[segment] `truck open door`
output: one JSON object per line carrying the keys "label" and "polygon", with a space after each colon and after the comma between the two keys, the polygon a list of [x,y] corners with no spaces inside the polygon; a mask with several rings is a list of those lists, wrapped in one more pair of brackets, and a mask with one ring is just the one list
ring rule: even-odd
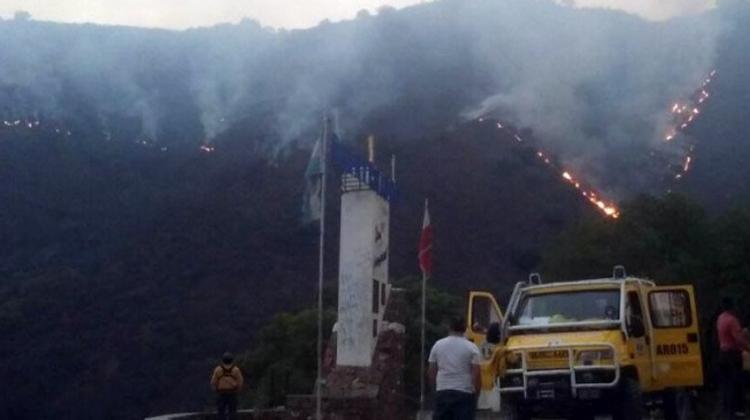
{"label": "truck open door", "polygon": [[482,346],[487,340],[487,331],[496,328],[499,334],[499,327],[503,319],[503,314],[495,298],[491,293],[478,291],[471,291],[469,294],[466,319],[467,323],[466,337],[477,345]]}
{"label": "truck open door", "polygon": [[686,285],[657,287],[649,290],[647,299],[650,319],[653,329],[653,339],[651,351],[653,356],[652,374],[655,385],[667,387],[694,387],[703,385],[703,369],[698,324],[698,318],[693,287]]}
{"label": "truck open door", "polygon": [[468,298],[466,319],[467,327],[465,334],[466,338],[473,342],[479,347],[482,357],[481,369],[482,387],[477,400],[477,408],[481,410],[489,409],[495,411],[499,411],[500,407],[499,391],[495,389],[497,374],[493,359],[500,336],[500,328],[503,318],[503,314],[495,298],[491,293],[478,291],[471,291]]}

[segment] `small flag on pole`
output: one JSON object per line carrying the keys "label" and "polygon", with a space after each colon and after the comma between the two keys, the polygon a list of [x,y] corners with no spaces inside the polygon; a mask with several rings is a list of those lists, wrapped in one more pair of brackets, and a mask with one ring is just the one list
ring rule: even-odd
{"label": "small flag on pole", "polygon": [[322,199],[322,182],[323,166],[321,150],[321,138],[315,144],[305,174],[306,187],[303,199],[302,212],[302,223],[305,225],[319,221],[321,217]]}
{"label": "small flag on pole", "polygon": [[425,278],[429,278],[431,276],[433,267],[432,250],[433,240],[433,230],[431,225],[427,200],[425,200],[425,206],[423,222],[419,243],[418,256],[420,268]]}

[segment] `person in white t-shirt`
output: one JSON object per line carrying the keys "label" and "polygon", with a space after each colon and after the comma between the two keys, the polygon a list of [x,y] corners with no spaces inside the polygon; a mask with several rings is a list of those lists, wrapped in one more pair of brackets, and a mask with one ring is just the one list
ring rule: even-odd
{"label": "person in white t-shirt", "polygon": [[466,324],[463,318],[455,318],[450,325],[450,335],[437,341],[432,348],[429,357],[429,367],[428,374],[431,385],[437,390],[433,420],[474,420],[476,404],[476,396],[481,387],[480,364],[480,352],[477,346],[464,337]]}

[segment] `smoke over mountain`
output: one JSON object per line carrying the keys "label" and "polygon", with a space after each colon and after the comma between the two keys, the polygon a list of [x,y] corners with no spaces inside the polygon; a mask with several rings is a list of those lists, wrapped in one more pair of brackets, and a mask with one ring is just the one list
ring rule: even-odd
{"label": "smoke over mountain", "polygon": [[[712,16],[676,19],[665,23],[653,23],[615,13],[596,11],[576,11],[560,9],[554,15],[528,10],[522,15],[505,13],[500,21],[525,22],[483,39],[488,56],[490,51],[506,51],[493,66],[498,72],[499,90],[465,115],[472,118],[492,112],[499,113],[518,125],[533,128],[538,138],[574,166],[595,176],[604,176],[611,163],[636,151],[645,159],[648,148],[656,147],[665,129],[665,119],[670,101],[690,95],[712,68],[720,26]],[[544,36],[522,28],[527,24],[544,29]]]}
{"label": "smoke over mountain", "polygon": [[[317,281],[317,236],[299,228],[299,210],[308,151],[325,111],[338,110],[342,139],[351,140],[373,132],[378,138],[378,156],[397,153],[400,196],[392,207],[391,272],[395,279],[417,272],[415,242],[421,221],[423,197],[429,197],[437,227],[435,284],[460,291],[476,287],[502,291],[539,266],[542,251],[560,231],[582,219],[617,215],[620,196],[652,189],[672,163],[653,160],[650,152],[673,152],[679,173],[683,190],[718,209],[749,194],[750,80],[750,8],[747,0],[725,0],[716,11],[657,23],[619,12],[571,8],[546,0],[445,0],[401,10],[383,9],[375,16],[362,12],[355,20],[301,31],[274,31],[250,21],[182,32],[40,22],[22,18],[0,22],[0,317],[0,374],[8,391],[0,394],[0,418],[142,418],[148,414],[205,409],[209,392],[205,382],[214,356],[226,351],[247,349],[263,324],[277,311],[297,309],[313,303]],[[338,196],[330,194],[326,280],[336,283]],[[649,236],[642,241],[644,247],[667,247]],[[622,227],[637,238],[645,232],[625,223]],[[581,243],[607,247],[583,234]],[[672,255],[681,262],[693,253]]]}
{"label": "smoke over mountain", "polygon": [[141,134],[160,143],[198,144],[212,141],[228,128],[246,119],[268,125],[276,135],[268,149],[278,151],[294,140],[312,136],[322,113],[333,108],[340,110],[344,131],[364,129],[371,118],[395,118],[394,124],[414,132],[425,127],[442,128],[458,120],[492,113],[520,127],[532,128],[536,137],[568,163],[596,178],[605,178],[613,157],[651,147],[661,138],[670,101],[690,93],[711,69],[720,23],[712,13],[654,23],[619,12],[571,8],[546,0],[448,0],[398,11],[383,8],[376,17],[362,12],[356,20],[339,24],[324,23],[314,29],[302,31],[274,31],[251,21],[181,32],[86,25],[61,25],[19,20],[0,22],[0,116],[39,114],[63,120],[92,114],[87,120],[105,132],[115,119],[127,117],[139,122]]}

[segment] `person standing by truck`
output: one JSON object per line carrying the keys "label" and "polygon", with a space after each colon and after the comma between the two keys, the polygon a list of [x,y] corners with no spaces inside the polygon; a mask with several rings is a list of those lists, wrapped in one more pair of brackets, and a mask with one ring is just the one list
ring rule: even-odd
{"label": "person standing by truck", "polygon": [[222,362],[214,370],[210,382],[213,389],[217,395],[217,418],[221,420],[234,420],[236,417],[238,401],[238,395],[244,383],[244,379],[239,367],[234,364],[234,358],[232,354],[227,352],[222,357]]}
{"label": "person standing by truck", "polygon": [[742,407],[743,396],[742,377],[742,351],[750,351],[750,346],[743,336],[741,326],[737,316],[734,311],[734,302],[730,297],[722,298],[721,307],[722,311],[717,320],[716,326],[720,350],[719,357],[719,364],[721,400],[721,419],[733,419],[737,417],[744,417],[744,407]]}
{"label": "person standing by truck", "polygon": [[480,361],[480,352],[477,346],[464,337],[467,322],[462,318],[456,318],[451,321],[450,328],[450,335],[437,341],[430,352],[428,374],[431,385],[437,390],[433,420],[473,420],[475,415],[477,394],[481,388]]}

